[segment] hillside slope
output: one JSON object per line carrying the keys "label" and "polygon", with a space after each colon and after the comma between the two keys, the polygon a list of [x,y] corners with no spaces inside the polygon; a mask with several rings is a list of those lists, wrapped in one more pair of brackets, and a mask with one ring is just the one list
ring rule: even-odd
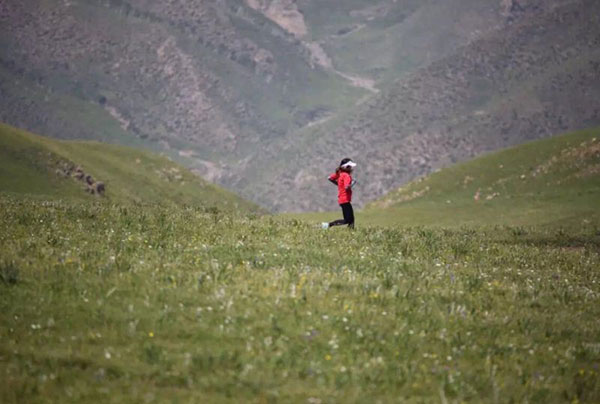
{"label": "hillside slope", "polygon": [[513,225],[538,225],[543,224],[579,228],[586,225],[600,227],[600,128],[573,133],[549,139],[532,142],[488,155],[441,170],[431,175],[412,182],[403,187],[368,205],[362,213],[361,220],[371,223],[390,225],[415,224],[435,225],[482,224]]}
{"label": "hillside slope", "polygon": [[[182,0],[167,2],[153,2],[142,0],[113,0],[101,2],[84,0],[56,3],[37,0],[28,2],[3,2],[0,6],[0,88],[5,95],[0,102],[0,120],[59,138],[101,140],[103,125],[95,125],[98,116],[117,123],[121,130],[111,140],[126,144],[136,138],[147,145],[194,157],[195,168],[207,170],[214,164],[236,162],[257,148],[257,143],[282,134],[291,129],[304,126],[324,112],[342,107],[363,93],[343,78],[328,72],[311,62],[311,53],[295,37],[247,6],[231,0],[221,2]],[[64,99],[73,99],[72,105],[65,105]]]}
{"label": "hillside slope", "polygon": [[306,0],[177,0],[166,2],[127,0],[53,2],[34,0],[0,4],[0,121],[61,139],[89,139],[142,147],[165,152],[205,178],[234,190],[247,198],[278,211],[327,209],[330,204],[324,176],[344,155],[351,155],[360,162],[363,191],[356,201],[359,207],[420,175],[480,153],[600,123],[596,100],[600,97],[599,2],[592,0],[337,0],[322,2]]}
{"label": "hillside slope", "polygon": [[239,210],[243,212],[259,211],[258,207],[202,179],[188,170],[161,156],[127,147],[83,141],[58,141],[38,136],[0,123],[0,192],[6,193],[38,195],[45,198],[94,199],[98,197],[87,192],[88,188],[85,181],[76,179],[76,167],[81,167],[83,173],[92,177],[95,182],[103,182],[106,192],[99,199],[115,202],[127,202],[198,205],[226,210]]}
{"label": "hillside slope", "polygon": [[600,124],[600,112],[597,101],[600,97],[600,2],[580,0],[549,8],[535,8],[505,27],[476,40],[452,54],[397,81],[358,108],[354,113],[322,126],[311,132],[303,131],[298,141],[289,147],[277,144],[272,147],[284,150],[286,165],[302,167],[298,170],[266,170],[267,163],[257,171],[266,173],[267,178],[262,201],[271,200],[285,188],[298,189],[291,198],[278,198],[276,208],[284,211],[293,207],[299,210],[324,209],[331,207],[328,185],[323,179],[342,157],[351,156],[360,164],[356,174],[364,185],[356,199],[359,206],[378,197],[412,179],[453,163],[471,158],[479,154],[528,141]]}

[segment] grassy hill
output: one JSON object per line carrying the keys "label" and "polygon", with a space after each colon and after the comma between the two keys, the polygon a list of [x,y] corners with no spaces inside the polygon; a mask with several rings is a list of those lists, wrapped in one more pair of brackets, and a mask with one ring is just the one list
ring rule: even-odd
{"label": "grassy hill", "polygon": [[95,180],[104,182],[107,191],[101,199],[113,202],[126,202],[200,205],[228,210],[238,209],[244,212],[260,210],[257,206],[238,197],[232,193],[209,183],[166,158],[152,153],[123,146],[111,145],[88,141],[59,141],[35,135],[0,123],[0,192],[7,193],[38,195],[43,198],[49,197],[56,198],[97,199],[98,197],[85,192],[84,183],[73,178],[73,172],[66,176],[67,167],[81,166],[86,174],[90,174]]}
{"label": "grassy hill", "polygon": [[[390,226],[423,225],[432,226],[481,225],[532,225],[571,226],[600,225],[600,127],[533,142],[494,153],[446,168],[410,183],[405,186],[370,204],[358,214],[358,221],[364,224]],[[315,220],[331,220],[333,213],[301,216]],[[334,190],[330,188],[330,197],[334,200]],[[359,186],[355,193],[362,192]]]}

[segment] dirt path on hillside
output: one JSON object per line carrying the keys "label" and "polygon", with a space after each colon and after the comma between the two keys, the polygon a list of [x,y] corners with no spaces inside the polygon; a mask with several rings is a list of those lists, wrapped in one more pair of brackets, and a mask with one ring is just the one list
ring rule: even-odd
{"label": "dirt path on hillside", "polygon": [[375,87],[375,80],[358,76],[356,76],[345,73],[339,71],[332,67],[332,71],[338,75],[349,81],[353,86],[363,88],[373,93],[378,93],[379,89]]}

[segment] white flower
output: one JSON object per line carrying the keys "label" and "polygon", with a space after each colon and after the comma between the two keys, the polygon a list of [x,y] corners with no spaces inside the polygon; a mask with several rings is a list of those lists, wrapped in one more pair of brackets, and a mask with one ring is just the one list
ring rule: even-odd
{"label": "white flower", "polygon": [[273,344],[272,343],[273,341],[271,336],[267,336],[269,337],[265,337],[264,342],[265,346],[268,347]]}

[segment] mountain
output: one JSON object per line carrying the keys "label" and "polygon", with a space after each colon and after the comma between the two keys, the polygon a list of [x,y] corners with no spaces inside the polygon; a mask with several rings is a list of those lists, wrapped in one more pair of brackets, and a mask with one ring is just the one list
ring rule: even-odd
{"label": "mountain", "polygon": [[90,139],[130,144],[141,144],[186,158],[209,179],[218,176],[219,167],[236,164],[260,148],[263,143],[319,118],[323,114],[341,107],[364,91],[353,86],[345,79],[314,65],[310,51],[300,41],[258,12],[236,1],[189,1],[153,2],[141,0],[77,1],[50,3],[41,0],[28,2],[4,2],[0,7],[2,46],[0,54],[0,86],[5,97],[0,102],[2,121],[64,139]]}
{"label": "mountain", "polygon": [[[550,2],[522,10],[501,29],[494,30],[443,58],[398,79],[349,114],[309,132],[302,132],[302,139],[284,151],[286,164],[299,170],[269,170],[270,176],[264,200],[277,200],[277,209],[309,210],[316,207],[326,209],[336,205],[324,177],[342,157],[351,156],[360,164],[356,176],[362,185],[356,197],[359,206],[413,179],[455,162],[465,160],[486,152],[580,128],[592,127],[600,124],[600,110],[596,101],[600,96],[600,3],[592,1],[575,1],[549,7]],[[293,195],[282,192],[283,187],[297,189]]]}
{"label": "mountain", "polygon": [[35,135],[0,123],[0,192],[12,194],[26,194],[51,198],[83,200],[106,200],[112,202],[123,202],[172,204],[182,204],[245,213],[262,211],[257,206],[238,197],[230,192],[207,182],[188,170],[164,157],[152,153],[123,146],[111,145],[88,141],[59,141]]}
{"label": "mountain", "polygon": [[411,182],[368,205],[359,217],[360,221],[384,225],[431,225],[444,226],[474,224],[526,226],[537,225],[547,225],[577,228],[600,225],[600,128],[596,128],[531,142],[487,155],[440,170],[430,175]]}
{"label": "mountain", "polygon": [[487,151],[570,130],[600,124],[595,100],[599,98],[599,5],[593,0],[294,0],[180,0],[153,2],[146,0],[73,0],[57,3],[35,0],[2,2],[0,10],[0,121],[62,139],[90,139],[163,151],[197,173],[275,211],[324,210],[335,201],[323,179],[341,158],[351,154],[360,164],[361,191],[356,202],[359,207],[419,175]]}

